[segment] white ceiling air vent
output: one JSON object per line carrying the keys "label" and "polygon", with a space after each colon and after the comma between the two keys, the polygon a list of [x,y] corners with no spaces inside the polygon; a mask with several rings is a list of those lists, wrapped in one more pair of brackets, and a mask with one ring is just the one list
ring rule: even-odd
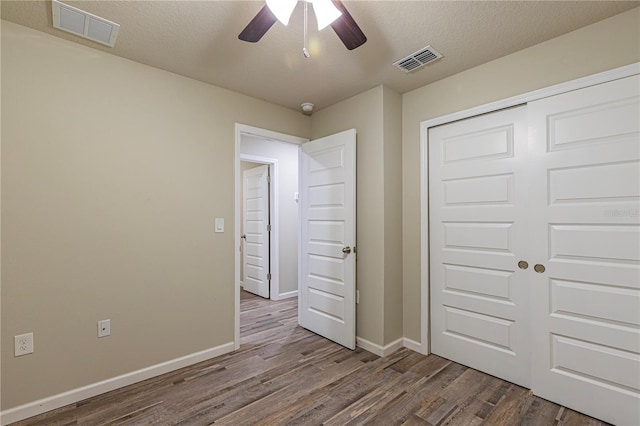
{"label": "white ceiling air vent", "polygon": [[111,47],[115,45],[116,38],[119,31],[120,25],[79,9],[60,2],[56,0],[52,0],[53,23],[54,27],[93,41],[104,44]]}
{"label": "white ceiling air vent", "polygon": [[399,68],[408,73],[439,59],[444,56],[438,52],[430,46],[428,46],[408,56],[398,60],[392,64]]}

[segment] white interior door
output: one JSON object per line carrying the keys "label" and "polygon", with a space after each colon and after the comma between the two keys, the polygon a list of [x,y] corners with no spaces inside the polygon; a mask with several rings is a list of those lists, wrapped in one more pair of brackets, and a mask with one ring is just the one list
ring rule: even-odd
{"label": "white interior door", "polygon": [[639,77],[635,76],[530,103],[529,107],[532,142],[531,162],[532,166],[531,209],[533,235],[530,240],[533,249],[532,262],[545,268],[544,272],[532,273],[533,314],[535,318],[533,354],[533,389],[536,394],[608,422],[621,425],[640,425],[640,198]]}
{"label": "white interior door", "polygon": [[301,326],[351,349],[355,349],[355,239],[356,161],[355,150],[356,134],[354,129],[302,144],[300,169],[301,209],[299,303],[299,322]]}
{"label": "white interior door", "polygon": [[526,259],[527,243],[526,238],[526,177],[523,160],[527,149],[526,107],[519,107],[430,129],[429,136],[430,274],[431,318],[431,352],[527,387],[530,383],[528,288],[527,270],[518,268],[519,261]]}
{"label": "white interior door", "polygon": [[268,185],[269,165],[263,165],[243,172],[243,237],[244,241],[243,252],[244,290],[250,292],[269,299],[269,267],[270,263],[269,252],[270,233],[269,228],[269,189]]}

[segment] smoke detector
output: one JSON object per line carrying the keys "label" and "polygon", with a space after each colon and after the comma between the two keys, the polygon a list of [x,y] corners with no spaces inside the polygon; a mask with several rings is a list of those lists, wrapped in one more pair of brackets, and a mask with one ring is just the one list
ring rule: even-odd
{"label": "smoke detector", "polygon": [[308,115],[310,116],[312,113],[314,108],[314,104],[313,103],[305,102],[306,103],[302,103],[301,106],[303,114]]}
{"label": "smoke detector", "polygon": [[57,0],[52,0],[52,4],[53,26],[59,29],[93,41],[112,47],[114,47],[119,30],[120,25],[77,8],[60,2]]}

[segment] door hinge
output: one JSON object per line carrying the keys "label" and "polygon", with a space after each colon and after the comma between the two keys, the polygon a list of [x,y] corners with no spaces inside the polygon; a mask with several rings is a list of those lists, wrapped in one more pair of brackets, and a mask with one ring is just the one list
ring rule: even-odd
{"label": "door hinge", "polygon": [[271,224],[268,224],[267,227],[267,231],[270,232],[271,232]]}
{"label": "door hinge", "polygon": [[267,177],[267,183],[271,183],[271,177],[269,174]]}
{"label": "door hinge", "polygon": [[269,280],[270,282],[271,278],[271,273],[268,273],[267,276],[267,280]]}

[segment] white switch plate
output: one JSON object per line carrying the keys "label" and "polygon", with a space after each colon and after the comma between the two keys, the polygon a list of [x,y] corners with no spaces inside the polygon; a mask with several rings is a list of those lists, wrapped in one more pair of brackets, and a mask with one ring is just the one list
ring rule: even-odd
{"label": "white switch plate", "polygon": [[224,231],[224,219],[222,218],[215,218],[215,232],[218,233],[223,233]]}
{"label": "white switch plate", "polygon": [[98,321],[98,338],[105,337],[110,335],[110,319],[105,319],[107,320],[102,320]]}
{"label": "white switch plate", "polygon": [[25,334],[14,336],[14,356],[16,357],[26,355],[34,352],[34,341],[33,332]]}

